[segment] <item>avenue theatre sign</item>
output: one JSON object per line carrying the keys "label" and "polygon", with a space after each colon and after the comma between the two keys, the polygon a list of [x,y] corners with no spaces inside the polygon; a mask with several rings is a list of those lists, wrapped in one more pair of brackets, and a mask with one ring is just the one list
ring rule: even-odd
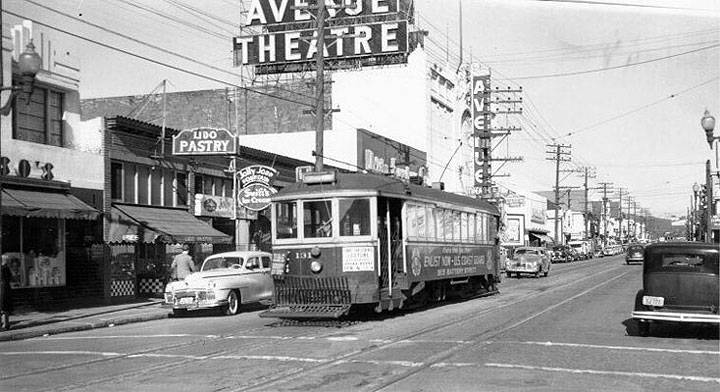
{"label": "avenue theatre sign", "polygon": [[278,171],[270,167],[261,165],[252,165],[242,169],[237,172],[238,180],[241,188],[237,196],[240,205],[252,211],[261,211],[269,206],[271,198],[278,191],[271,185]]}
{"label": "avenue theatre sign", "polygon": [[[408,20],[400,20],[399,0],[356,0],[352,1],[326,0],[328,18],[324,32],[323,58],[328,62],[327,67],[330,69],[342,67],[343,62],[353,59],[358,60],[360,65],[374,65],[403,63],[407,62],[408,41]],[[236,65],[255,65],[259,73],[291,72],[294,66],[314,67],[318,50],[317,46],[318,32],[312,25],[315,11],[304,8],[314,3],[307,0],[252,0],[247,17],[247,24],[264,28],[261,34],[235,37],[233,43]],[[345,5],[337,8],[333,5]]]}
{"label": "avenue theatre sign", "polygon": [[180,131],[178,134],[173,136],[173,155],[221,155],[236,154],[236,149],[235,136],[227,130],[222,128],[195,128]]}

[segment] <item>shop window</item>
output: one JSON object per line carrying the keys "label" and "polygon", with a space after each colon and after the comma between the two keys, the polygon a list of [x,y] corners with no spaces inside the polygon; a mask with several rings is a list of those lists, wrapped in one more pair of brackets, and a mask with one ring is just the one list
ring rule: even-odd
{"label": "shop window", "polygon": [[63,119],[64,93],[43,87],[35,86],[30,97],[28,103],[21,97],[14,106],[13,123],[13,138],[26,141],[63,147],[63,138],[64,128]]}
{"label": "shop window", "polygon": [[136,202],[135,192],[136,188],[136,169],[135,165],[128,164],[124,164],[123,177],[124,175],[123,188],[123,202],[134,203]]}
{"label": "shop window", "polygon": [[303,203],[304,237],[307,238],[332,237],[332,204],[330,200],[324,200],[320,201],[309,201]]}
{"label": "shop window", "polygon": [[197,194],[205,194],[204,189],[204,176],[199,174],[195,174],[194,178],[195,180],[195,186],[194,193]]}
{"label": "shop window", "polygon": [[111,199],[116,200],[122,200],[123,194],[123,186],[122,188],[123,180],[123,164],[114,161],[111,165]]}
{"label": "shop window", "polygon": [[176,192],[176,206],[187,206],[187,196],[188,192],[187,183],[187,176],[185,173],[177,172],[176,175],[176,186],[175,184]]}
{"label": "shop window", "polygon": [[297,208],[295,202],[285,202],[276,204],[276,223],[275,227],[277,239],[297,238]]}
{"label": "shop window", "polygon": [[44,287],[66,285],[66,275],[63,237],[64,227],[64,221],[55,219],[14,217],[6,216],[3,220],[3,257],[7,259],[11,272],[11,286],[15,288],[30,287]]}
{"label": "shop window", "polygon": [[370,235],[370,199],[340,199],[339,202],[340,228],[340,236],[357,236]]}
{"label": "shop window", "polygon": [[174,206],[173,199],[175,193],[174,188],[174,171],[167,169],[163,169],[163,205],[170,207]]}
{"label": "shop window", "polygon": [[162,204],[162,171],[158,168],[153,166],[150,171],[150,188],[151,198],[150,205],[161,206]]}
{"label": "shop window", "polygon": [[149,167],[145,166],[137,165],[137,176],[138,198],[137,203],[145,205],[149,204],[149,193],[150,187],[149,178],[150,172]]}

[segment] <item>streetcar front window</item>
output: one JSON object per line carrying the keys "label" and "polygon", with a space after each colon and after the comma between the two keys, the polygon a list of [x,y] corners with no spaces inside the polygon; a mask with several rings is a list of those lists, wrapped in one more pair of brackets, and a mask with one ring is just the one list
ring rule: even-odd
{"label": "streetcar front window", "polygon": [[340,236],[357,236],[370,235],[370,199],[340,199],[338,205],[339,205],[340,227]]}
{"label": "streetcar front window", "polygon": [[297,238],[298,235],[297,230],[297,208],[295,202],[282,202],[276,204],[276,238],[280,239]]}
{"label": "streetcar front window", "polygon": [[332,204],[331,200],[322,200],[320,201],[306,201],[303,203],[304,233],[304,238],[315,238],[332,237]]}

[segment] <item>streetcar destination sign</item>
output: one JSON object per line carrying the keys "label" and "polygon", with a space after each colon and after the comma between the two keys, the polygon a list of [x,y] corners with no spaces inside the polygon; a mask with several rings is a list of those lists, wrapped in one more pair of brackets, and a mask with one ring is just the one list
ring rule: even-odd
{"label": "streetcar destination sign", "polygon": [[183,130],[173,137],[173,155],[217,155],[236,154],[236,149],[235,136],[227,130],[222,128],[195,128]]}

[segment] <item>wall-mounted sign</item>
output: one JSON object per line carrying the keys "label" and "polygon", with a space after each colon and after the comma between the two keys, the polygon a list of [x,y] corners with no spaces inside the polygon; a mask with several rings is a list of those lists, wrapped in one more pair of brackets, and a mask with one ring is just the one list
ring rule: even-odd
{"label": "wall-mounted sign", "polygon": [[54,175],[52,171],[54,167],[53,163],[36,161],[29,161],[26,159],[21,159],[16,164],[7,157],[3,156],[0,159],[0,175],[4,176],[13,175],[26,178],[39,178],[45,180],[54,180]]}
{"label": "wall-mounted sign", "polygon": [[391,174],[397,177],[407,180],[412,180],[421,184],[425,182],[425,177],[427,174],[426,159],[427,153],[404,144],[363,129],[357,129],[357,136],[358,159],[357,166],[368,171],[385,174]]}
{"label": "wall-mounted sign", "polygon": [[[301,23],[314,20],[312,14],[307,10],[298,9],[297,6],[308,3],[304,1],[272,0],[252,0],[248,11],[247,22],[250,25],[268,25],[284,23]],[[332,8],[327,9],[328,15],[333,19],[375,16],[398,12],[399,0],[355,0],[352,7],[338,9]]]}
{"label": "wall-mounted sign", "polygon": [[222,128],[196,128],[192,129],[186,129],[173,136],[173,155],[219,155],[236,154],[236,149],[235,136],[227,130]]}
{"label": "wall-mounted sign", "polygon": [[[232,219],[233,217],[233,199],[229,197],[201,194],[195,194],[195,209],[194,213],[196,216],[217,217]],[[252,220],[257,219],[257,211],[251,211],[242,206],[238,206],[237,210],[238,218],[241,219],[248,219]]]}
{"label": "wall-mounted sign", "polygon": [[270,198],[278,191],[271,185],[278,171],[270,167],[261,165],[252,165],[242,169],[237,172],[238,180],[241,188],[237,195],[239,204],[249,210],[258,211],[265,209],[270,205]]}
{"label": "wall-mounted sign", "polygon": [[489,195],[491,185],[490,178],[492,172],[489,161],[484,158],[490,155],[491,145],[490,141],[491,135],[490,126],[492,115],[490,111],[490,96],[491,92],[490,79],[490,75],[473,76],[471,88],[473,136],[475,137],[474,160],[475,179],[474,183],[475,193],[486,197]]}

